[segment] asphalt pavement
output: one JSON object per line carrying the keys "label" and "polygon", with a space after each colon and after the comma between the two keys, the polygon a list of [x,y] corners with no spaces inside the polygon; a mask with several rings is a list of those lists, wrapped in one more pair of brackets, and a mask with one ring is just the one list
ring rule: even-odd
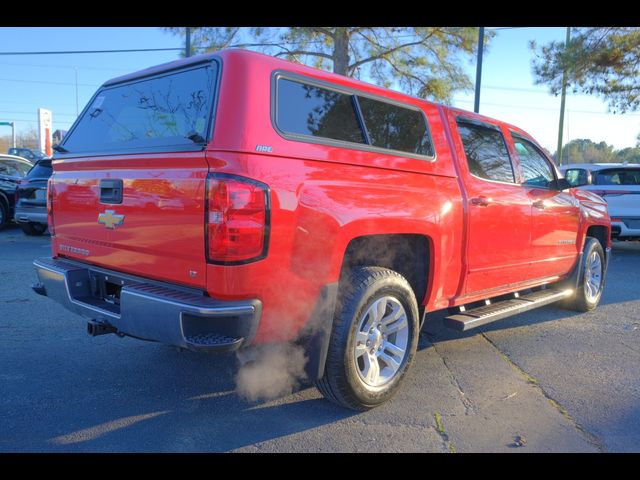
{"label": "asphalt pavement", "polygon": [[442,313],[431,313],[423,330],[416,360],[400,392],[391,402],[366,413],[350,412],[323,400],[316,388],[306,387],[293,394],[269,402],[249,403],[233,393],[238,365],[234,355],[209,356],[113,335],[90,338],[85,332],[85,321],[29,289],[36,279],[31,263],[34,258],[50,254],[49,236],[27,237],[14,225],[0,234],[0,452],[453,452],[640,452],[640,242],[615,244],[603,300],[598,310],[583,315],[551,306],[506,319],[462,335],[442,327]]}

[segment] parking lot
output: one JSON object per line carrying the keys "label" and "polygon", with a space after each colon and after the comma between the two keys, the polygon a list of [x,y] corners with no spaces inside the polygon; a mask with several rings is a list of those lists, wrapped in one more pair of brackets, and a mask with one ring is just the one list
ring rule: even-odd
{"label": "parking lot", "polygon": [[507,319],[464,335],[441,328],[442,314],[431,314],[422,333],[416,361],[399,394],[390,402],[365,414],[346,411],[323,400],[316,388],[307,387],[283,398],[264,403],[248,403],[234,394],[235,355],[209,356],[113,335],[90,338],[85,332],[85,322],[57,304],[32,292],[29,286],[37,280],[30,261],[49,254],[49,237],[26,237],[16,226],[0,231],[0,452],[137,452],[152,451],[207,452],[212,451],[283,452],[354,451],[481,452],[617,452],[640,451],[640,243],[615,244],[602,304],[594,313],[578,314],[551,306]]}

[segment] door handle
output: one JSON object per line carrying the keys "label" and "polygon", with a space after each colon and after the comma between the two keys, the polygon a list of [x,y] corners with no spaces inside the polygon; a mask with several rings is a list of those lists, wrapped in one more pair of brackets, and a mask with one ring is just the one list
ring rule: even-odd
{"label": "door handle", "polygon": [[101,179],[99,183],[100,193],[100,202],[110,204],[121,204],[123,197],[123,183],[122,179]]}
{"label": "door handle", "polygon": [[532,203],[532,205],[533,207],[538,209],[543,210],[545,209],[545,205],[543,200],[538,200]]}
{"label": "door handle", "polygon": [[470,199],[471,204],[478,206],[482,206],[484,207],[489,205],[490,201],[490,199],[484,196],[479,196],[481,197],[475,197]]}

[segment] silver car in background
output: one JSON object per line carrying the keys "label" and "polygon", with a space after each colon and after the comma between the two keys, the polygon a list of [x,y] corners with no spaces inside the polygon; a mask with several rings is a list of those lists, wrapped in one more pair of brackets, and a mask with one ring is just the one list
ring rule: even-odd
{"label": "silver car in background", "polygon": [[598,163],[596,164],[573,164],[560,166],[560,169],[571,186],[591,191],[601,196],[607,201],[612,227],[612,238],[619,240],[640,240],[640,163]]}

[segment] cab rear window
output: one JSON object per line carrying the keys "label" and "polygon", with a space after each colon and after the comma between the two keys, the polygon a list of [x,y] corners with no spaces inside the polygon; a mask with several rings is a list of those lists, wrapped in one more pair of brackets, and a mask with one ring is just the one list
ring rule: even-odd
{"label": "cab rear window", "polygon": [[140,151],[171,147],[177,151],[184,147],[205,143],[208,139],[209,126],[218,66],[213,63],[202,67],[175,72],[124,84],[106,87],[99,91],[72,130],[65,139],[62,145],[69,154],[120,151]]}

